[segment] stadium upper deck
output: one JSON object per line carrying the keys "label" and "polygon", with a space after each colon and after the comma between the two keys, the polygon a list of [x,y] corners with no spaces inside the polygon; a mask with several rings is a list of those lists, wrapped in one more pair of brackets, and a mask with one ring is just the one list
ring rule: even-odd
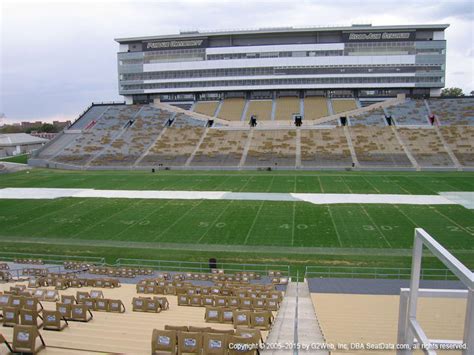
{"label": "stadium upper deck", "polygon": [[444,85],[446,49],[444,30],[450,25],[442,24],[391,26],[356,25],[345,27],[282,28],[213,32],[191,31],[170,35],[115,39],[120,45],[118,56],[119,91],[129,103],[146,102],[159,98],[164,101],[189,101],[199,99],[219,99],[225,97],[272,98],[279,96],[305,95],[338,97],[351,96],[367,97],[374,96],[394,96],[399,93],[410,95],[437,96]]}

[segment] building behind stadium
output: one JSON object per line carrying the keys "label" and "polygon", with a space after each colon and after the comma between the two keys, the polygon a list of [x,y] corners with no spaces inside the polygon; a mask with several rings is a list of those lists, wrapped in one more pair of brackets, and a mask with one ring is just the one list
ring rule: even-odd
{"label": "building behind stadium", "polygon": [[446,46],[445,31],[449,24],[429,24],[428,25],[392,26],[354,25],[348,27],[321,27],[299,28],[290,27],[265,29],[206,32],[198,31],[181,32],[175,35],[165,35],[115,39],[119,43],[118,62],[119,91],[128,103],[146,103],[154,100],[169,101],[215,100],[233,97],[241,97],[249,99],[264,99],[282,96],[370,97],[393,97],[400,93],[412,97],[439,96],[445,82]]}

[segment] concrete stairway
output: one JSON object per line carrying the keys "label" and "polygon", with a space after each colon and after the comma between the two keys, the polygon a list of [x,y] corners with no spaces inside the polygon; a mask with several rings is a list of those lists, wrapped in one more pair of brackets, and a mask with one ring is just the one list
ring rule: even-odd
{"label": "concrete stairway", "polygon": [[266,344],[279,344],[283,345],[288,344],[299,344],[302,348],[296,351],[293,349],[280,349],[276,350],[268,349],[263,350],[261,353],[265,355],[294,355],[295,353],[321,355],[328,355],[329,351],[312,349],[312,345],[317,344],[324,344],[325,340],[315,313],[307,282],[298,283],[292,282],[288,284],[284,299],[279,310],[273,326],[266,340]]}
{"label": "concrete stairway", "polygon": [[360,166],[359,165],[358,159],[353,145],[351,136],[349,130],[350,129],[346,126],[343,127],[344,131],[344,132],[348,145],[351,155],[352,160],[355,166],[356,167]]}

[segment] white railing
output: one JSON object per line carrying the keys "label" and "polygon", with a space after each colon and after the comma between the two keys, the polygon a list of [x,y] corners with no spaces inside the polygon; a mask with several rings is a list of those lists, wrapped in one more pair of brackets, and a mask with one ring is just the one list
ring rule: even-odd
{"label": "white railing", "polygon": [[[474,354],[474,274],[424,230],[420,228],[416,228],[413,252],[411,278],[409,289],[401,289],[398,328],[398,344],[403,345],[406,349],[396,351],[398,355],[412,354],[415,344],[426,354],[433,355],[437,354],[436,350],[447,346],[456,347],[461,350],[463,355],[470,355]],[[467,298],[466,312],[465,315],[463,340],[451,340],[429,339],[417,319],[417,306],[419,297],[440,297]],[[467,290],[450,290],[428,289],[419,289],[422,254],[424,246],[436,257],[466,286]]]}

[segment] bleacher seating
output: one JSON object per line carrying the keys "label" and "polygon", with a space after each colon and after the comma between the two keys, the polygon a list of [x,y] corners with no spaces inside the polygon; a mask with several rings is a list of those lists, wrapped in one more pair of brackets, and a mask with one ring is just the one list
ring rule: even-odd
{"label": "bleacher seating", "polygon": [[422,167],[451,167],[454,165],[443,145],[435,129],[431,128],[422,129],[398,128],[399,135],[418,163]]}
{"label": "bleacher seating", "polygon": [[296,130],[255,130],[252,139],[245,163],[246,166],[256,166],[273,167],[277,166],[290,167],[294,167],[296,163]]}
{"label": "bleacher seating", "polygon": [[223,102],[219,112],[218,113],[218,117],[226,120],[233,121],[240,121],[245,105],[245,99],[241,98],[226,98]]}
{"label": "bleacher seating", "polygon": [[358,115],[350,116],[349,118],[351,126],[386,126],[386,122],[384,112],[382,108],[378,108]]}
{"label": "bleacher seating", "polygon": [[446,143],[450,148],[462,166],[473,167],[474,165],[474,127],[470,126],[460,126],[455,125],[451,126],[444,126],[440,128],[442,134]]}
{"label": "bleacher seating", "polygon": [[361,166],[388,166],[411,167],[412,165],[391,127],[369,127],[359,126],[357,127],[351,127],[350,131],[352,142],[356,155]]}
{"label": "bleacher seating", "polygon": [[249,101],[245,119],[246,119],[247,123],[252,115],[256,115],[258,120],[262,121],[266,121],[271,120],[272,108],[273,104],[272,100],[252,100]]}
{"label": "bleacher seating", "polygon": [[96,121],[100,118],[102,114],[108,110],[110,106],[106,105],[92,105],[80,118],[78,121],[73,124],[70,128],[73,129],[80,129],[78,130],[85,129],[92,121]]}
{"label": "bleacher seating", "polygon": [[324,97],[306,97],[304,100],[304,116],[306,120],[312,120],[323,117],[328,116],[329,114],[327,103],[327,99]]}
{"label": "bleacher seating", "polygon": [[201,102],[197,102],[195,106],[193,111],[199,113],[213,117],[215,113],[220,102],[216,101],[199,101]]}
{"label": "bleacher seating", "polygon": [[90,163],[97,166],[104,165],[130,165],[134,163],[151,143],[155,140],[167,121],[170,117],[170,113],[150,106],[143,106],[136,116],[133,124],[123,132],[120,138],[114,140],[109,146],[105,148],[101,154]]}
{"label": "bleacher seating", "polygon": [[427,109],[423,100],[415,100],[407,99],[404,103],[388,107],[385,109],[388,115],[392,116],[395,121],[397,125],[429,125],[428,119],[429,113]]}
{"label": "bleacher seating", "polygon": [[170,127],[153,146],[145,157],[141,160],[140,165],[150,165],[157,166],[161,164],[164,166],[175,166],[184,165],[196,147],[204,131],[204,128],[180,128]]}
{"label": "bleacher seating", "polygon": [[337,114],[357,109],[357,104],[355,100],[353,99],[332,99],[331,102],[333,109],[334,114]]}
{"label": "bleacher seating", "polygon": [[300,113],[300,99],[297,97],[281,97],[276,100],[276,104],[274,120],[283,120],[287,121],[293,119],[293,114],[297,114]]}
{"label": "bleacher seating", "polygon": [[437,117],[441,125],[474,125],[474,99],[429,99],[428,102],[432,115],[433,114]]}
{"label": "bleacher seating", "polygon": [[207,122],[208,121],[200,120],[196,119],[187,115],[183,113],[178,113],[174,118],[173,122],[172,127],[180,128],[187,127],[204,127]]}
{"label": "bleacher seating", "polygon": [[348,167],[352,165],[352,160],[347,140],[342,127],[330,129],[301,130],[301,164],[305,167],[335,167],[344,166]]}
{"label": "bleacher seating", "polygon": [[197,166],[238,166],[244,150],[249,134],[249,130],[226,130],[210,129],[200,146],[193,159],[190,165]]}
{"label": "bleacher seating", "polygon": [[93,128],[85,131],[63,150],[63,152],[54,158],[55,161],[65,163],[81,165],[86,163],[98,153],[107,145],[113,141],[123,130],[128,121],[138,113],[140,107],[135,105],[111,105]]}

